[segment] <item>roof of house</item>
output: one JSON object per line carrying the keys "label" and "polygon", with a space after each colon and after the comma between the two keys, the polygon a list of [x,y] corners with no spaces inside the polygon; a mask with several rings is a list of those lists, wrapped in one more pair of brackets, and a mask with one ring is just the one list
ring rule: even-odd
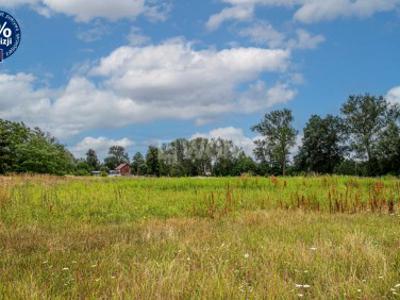
{"label": "roof of house", "polygon": [[125,167],[130,165],[127,163],[122,163],[124,164],[120,164],[116,169],[116,170],[120,170]]}

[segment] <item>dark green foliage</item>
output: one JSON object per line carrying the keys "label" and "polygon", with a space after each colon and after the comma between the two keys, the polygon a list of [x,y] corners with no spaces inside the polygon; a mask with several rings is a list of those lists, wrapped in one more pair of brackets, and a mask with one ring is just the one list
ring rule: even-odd
{"label": "dark green foliage", "polygon": [[149,146],[148,151],[146,155],[146,162],[147,170],[147,174],[153,176],[160,176],[160,169],[159,154],[159,150],[158,148],[153,146]]}
{"label": "dark green foliage", "polygon": [[90,148],[86,154],[86,159],[85,161],[88,166],[90,171],[98,170],[100,167],[100,162],[95,151],[96,150],[91,149]]}
{"label": "dark green foliage", "polygon": [[290,153],[290,150],[295,144],[297,132],[292,125],[293,119],[292,112],[287,109],[279,110],[273,111],[265,115],[263,120],[252,128],[253,131],[258,133],[263,137],[255,142],[256,148],[254,152],[258,160],[262,163],[268,164],[273,168],[279,165],[280,174],[285,175]]}
{"label": "dark green foliage", "polygon": [[389,108],[387,101],[382,97],[369,96],[371,95],[364,95],[350,96],[346,103],[342,107],[341,112],[342,112],[347,131],[350,137],[350,146],[359,159],[367,161],[368,173],[372,176],[376,171],[376,159],[378,155],[378,147],[380,135],[387,125],[388,108]]}
{"label": "dark green foliage", "polygon": [[323,174],[328,174],[333,172],[336,166],[340,164],[343,159],[346,149],[344,145],[346,137],[342,120],[340,118],[329,115],[324,118],[322,118],[316,115],[312,115],[303,132],[302,144],[295,158],[296,169],[308,172],[313,172]]}
{"label": "dark green foliage", "polygon": [[398,125],[394,122],[390,121],[388,125],[382,133],[381,133],[379,142],[377,147],[378,151],[378,159],[380,164],[380,168],[381,174],[389,174],[387,173],[396,174],[400,174],[400,129]]}
{"label": "dark green foliage", "polygon": [[3,174],[11,172],[23,173],[28,172],[44,174],[50,174],[63,175],[74,171],[74,159],[71,153],[65,149],[65,147],[57,142],[56,139],[48,134],[43,133],[40,129],[31,130],[22,123],[16,123],[8,121],[0,120],[0,173]]}
{"label": "dark green foliage", "polygon": [[143,156],[140,152],[137,152],[134,156],[132,160],[131,169],[132,167],[132,174],[139,176],[141,176],[146,175],[147,171],[147,168],[145,160]]}

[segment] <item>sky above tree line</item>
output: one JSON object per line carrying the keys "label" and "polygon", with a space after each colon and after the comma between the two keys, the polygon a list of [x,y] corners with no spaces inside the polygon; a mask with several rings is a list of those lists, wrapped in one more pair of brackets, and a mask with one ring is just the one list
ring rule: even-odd
{"label": "sky above tree line", "polygon": [[103,158],[110,145],[122,145],[132,154],[137,151],[145,151],[148,145],[166,142],[179,137],[219,137],[232,140],[250,154],[255,136],[249,128],[258,122],[267,111],[289,107],[295,116],[295,126],[300,132],[311,115],[338,114],[341,106],[350,94],[368,93],[386,96],[390,102],[400,102],[400,0],[167,0],[4,0],[0,0],[0,9],[11,13],[19,22],[22,32],[22,43],[17,52],[0,65],[0,118],[16,121],[23,121],[30,126],[38,126],[58,137],[78,157],[93,147]]}

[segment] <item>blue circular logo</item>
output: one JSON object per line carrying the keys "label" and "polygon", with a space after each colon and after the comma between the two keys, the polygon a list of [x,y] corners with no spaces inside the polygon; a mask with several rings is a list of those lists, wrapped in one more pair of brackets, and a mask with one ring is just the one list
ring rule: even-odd
{"label": "blue circular logo", "polygon": [[5,59],[11,56],[17,49],[20,43],[21,37],[21,33],[20,28],[16,20],[9,14],[3,11],[0,11],[0,62]]}

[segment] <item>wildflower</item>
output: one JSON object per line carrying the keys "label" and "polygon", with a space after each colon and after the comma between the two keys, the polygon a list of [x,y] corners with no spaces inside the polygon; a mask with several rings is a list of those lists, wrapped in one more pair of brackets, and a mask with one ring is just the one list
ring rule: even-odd
{"label": "wildflower", "polygon": [[301,284],[296,284],[296,288],[303,288],[303,285]]}
{"label": "wildflower", "polygon": [[383,276],[379,276],[379,279],[383,279],[385,277]]}
{"label": "wildflower", "polygon": [[299,297],[301,298],[304,297],[304,294],[299,293],[298,296]]}
{"label": "wildflower", "polygon": [[190,261],[191,260],[190,257],[187,257],[187,261]]}
{"label": "wildflower", "polygon": [[312,287],[310,285],[306,284],[302,286],[304,287],[302,288],[307,288],[305,289]]}
{"label": "wildflower", "polygon": [[248,259],[250,255],[247,253],[244,255],[245,260],[246,259]]}
{"label": "wildflower", "polygon": [[363,291],[360,289],[358,289],[357,292],[361,293]]}
{"label": "wildflower", "polygon": [[61,270],[66,271],[70,270],[69,269],[68,267],[65,267]]}
{"label": "wildflower", "polygon": [[310,250],[312,251],[316,251],[318,249],[315,247],[311,247]]}
{"label": "wildflower", "polygon": [[304,273],[308,273],[310,271],[306,270],[305,269]]}

